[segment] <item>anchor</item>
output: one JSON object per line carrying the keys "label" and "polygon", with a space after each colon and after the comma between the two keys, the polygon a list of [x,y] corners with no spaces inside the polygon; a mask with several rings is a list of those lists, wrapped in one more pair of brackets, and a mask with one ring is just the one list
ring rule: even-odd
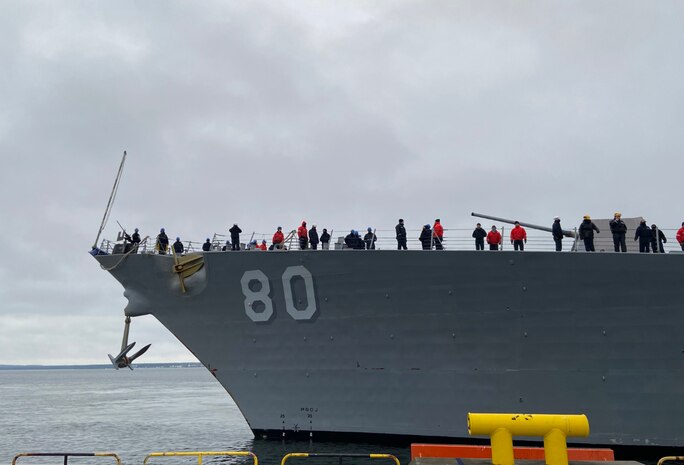
{"label": "anchor", "polygon": [[171,248],[174,260],[174,264],[172,270],[179,276],[180,286],[182,293],[186,293],[187,289],[185,283],[185,279],[191,276],[201,269],[204,265],[203,254],[199,253],[192,253],[182,256],[176,253],[172,246]]}
{"label": "anchor", "polygon": [[132,362],[145,353],[152,344],[145,345],[141,350],[130,356],[126,355],[135,347],[136,342],[128,343],[129,331],[131,319],[128,315],[125,320],[125,325],[121,348],[121,352],[115,357],[108,353],[108,356],[115,369],[123,368],[127,367],[133,371]]}

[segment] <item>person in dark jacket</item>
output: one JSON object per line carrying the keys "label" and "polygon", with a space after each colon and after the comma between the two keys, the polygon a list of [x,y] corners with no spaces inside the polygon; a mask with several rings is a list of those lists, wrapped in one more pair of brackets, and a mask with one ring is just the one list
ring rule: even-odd
{"label": "person in dark jacket", "polygon": [[351,249],[355,249],[356,247],[356,241],[355,230],[352,229],[349,234],[345,237],[344,241],[347,248]]}
{"label": "person in dark jacket", "polygon": [[231,244],[229,240],[227,240],[225,244],[222,248],[222,251],[230,251],[231,249]]}
{"label": "person in dark jacket", "polygon": [[179,255],[183,253],[184,251],[184,246],[179,237],[177,237],[176,240],[173,245],[173,249],[175,253]]}
{"label": "person in dark jacket", "polygon": [[354,248],[360,250],[365,250],[366,246],[365,242],[364,242],[359,233],[356,229],[354,232],[355,241],[355,245]]}
{"label": "person in dark jacket", "polygon": [[651,247],[654,253],[665,253],[663,244],[667,242],[667,239],[664,233],[654,224],[652,224],[651,227],[653,238],[652,236],[651,243]]}
{"label": "person in dark jacket", "polygon": [[475,238],[475,244],[476,250],[484,250],[484,240],[488,233],[482,228],[480,223],[477,223],[475,228],[472,234],[472,237]]}
{"label": "person in dark jacket", "polygon": [[321,245],[323,250],[327,250],[329,249],[329,245],[330,239],[331,237],[326,228],[324,228],[320,238]]}
{"label": "person in dark jacket", "polygon": [[650,243],[653,237],[653,233],[651,229],[647,226],[646,221],[642,219],[639,227],[636,228],[634,240],[639,242],[639,253],[649,253]]}
{"label": "person in dark jacket", "polygon": [[141,241],[141,240],[138,228],[135,228],[134,232],[131,236],[131,240],[132,246],[134,250],[132,253],[137,253],[138,247]]}
{"label": "person in dark jacket", "polygon": [[423,250],[432,250],[432,231],[429,224],[425,224],[423,228],[419,237],[419,239],[422,245]]}
{"label": "person in dark jacket", "polygon": [[309,241],[312,250],[317,250],[317,246],[320,241],[319,240],[319,236],[316,227],[316,225],[312,225],[311,229],[309,231]]}
{"label": "person in dark jacket", "polygon": [[365,248],[368,250],[375,249],[375,243],[377,239],[377,238],[371,227],[367,227],[367,233],[365,234],[363,239],[365,244]]}
{"label": "person in dark jacket", "polygon": [[205,252],[207,252],[211,250],[211,246],[212,246],[211,242],[209,238],[207,238],[205,242],[202,246],[202,250]]}
{"label": "person in dark jacket", "polygon": [[161,254],[165,254],[168,249],[169,244],[169,240],[164,228],[161,228],[159,233],[157,237],[157,245],[158,253]]}
{"label": "person in dark jacket", "polygon": [[399,219],[399,223],[395,226],[397,245],[397,250],[407,250],[407,235],[403,219]]}
{"label": "person in dark jacket", "polygon": [[560,222],[561,220],[559,216],[554,217],[554,222],[552,226],[552,234],[555,244],[555,251],[562,251],[562,245],[563,235],[562,228]]}
{"label": "person in dark jacket", "polygon": [[600,233],[598,228],[591,220],[590,215],[585,215],[583,221],[579,227],[579,236],[584,242],[586,251],[589,252],[589,251],[593,252],[595,251],[594,244],[594,230],[597,234]]}
{"label": "person in dark jacket", "polygon": [[609,225],[613,237],[614,247],[615,252],[626,252],[626,237],[627,227],[625,223],[621,220],[621,213],[617,211],[614,215],[614,219],[610,221]]}
{"label": "person in dark jacket", "polygon": [[233,225],[233,226],[229,231],[231,235],[231,240],[232,246],[231,250],[236,251],[236,250],[240,250],[240,240],[239,235],[242,231],[239,227],[237,223]]}

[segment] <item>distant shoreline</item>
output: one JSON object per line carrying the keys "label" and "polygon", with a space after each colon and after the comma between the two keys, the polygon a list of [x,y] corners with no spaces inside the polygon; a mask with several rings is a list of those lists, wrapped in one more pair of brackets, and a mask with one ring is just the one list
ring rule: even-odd
{"label": "distant shoreline", "polygon": [[[19,370],[55,370],[78,369],[112,369],[112,364],[84,364],[82,365],[0,365],[0,371]],[[170,363],[146,363],[134,364],[134,368],[195,368],[204,366],[198,362],[172,362]]]}

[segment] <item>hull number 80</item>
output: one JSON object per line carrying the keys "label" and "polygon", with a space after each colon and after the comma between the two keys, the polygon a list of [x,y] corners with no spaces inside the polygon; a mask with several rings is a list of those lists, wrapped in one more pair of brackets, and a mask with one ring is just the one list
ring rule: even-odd
{"label": "hull number 80", "polygon": [[[315,314],[317,309],[312,275],[303,265],[287,267],[281,276],[284,293],[284,301],[287,312],[294,320],[310,320]],[[271,292],[270,282],[265,273],[260,270],[249,270],[244,272],[241,281],[242,292],[245,298],[244,303],[246,315],[254,322],[265,322],[270,320],[274,313],[273,301],[270,296]],[[295,304],[292,282],[294,278],[301,278],[304,284],[307,304],[305,308],[298,309]],[[255,281],[259,283],[258,290],[253,290],[249,285]],[[254,309],[256,303],[260,310],[258,311]]]}

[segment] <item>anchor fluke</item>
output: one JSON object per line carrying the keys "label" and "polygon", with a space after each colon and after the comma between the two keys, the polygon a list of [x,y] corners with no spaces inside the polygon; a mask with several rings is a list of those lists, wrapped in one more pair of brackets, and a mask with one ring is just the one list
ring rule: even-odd
{"label": "anchor fluke", "polygon": [[140,350],[134,354],[129,357],[127,354],[133,347],[136,342],[132,342],[120,353],[114,358],[110,353],[108,356],[111,362],[115,369],[124,368],[128,367],[129,369],[133,370],[132,365],[131,365],[133,361],[145,353],[149,348],[151,344],[146,345]]}
{"label": "anchor fluke", "polygon": [[128,343],[128,338],[131,318],[126,316],[125,323],[124,332],[121,349],[121,352],[115,357],[108,353],[108,356],[115,369],[124,368],[128,367],[129,369],[133,370],[132,363],[133,361],[144,354],[149,348],[151,344],[145,346],[137,352],[130,356],[126,355],[135,347],[136,342]]}

